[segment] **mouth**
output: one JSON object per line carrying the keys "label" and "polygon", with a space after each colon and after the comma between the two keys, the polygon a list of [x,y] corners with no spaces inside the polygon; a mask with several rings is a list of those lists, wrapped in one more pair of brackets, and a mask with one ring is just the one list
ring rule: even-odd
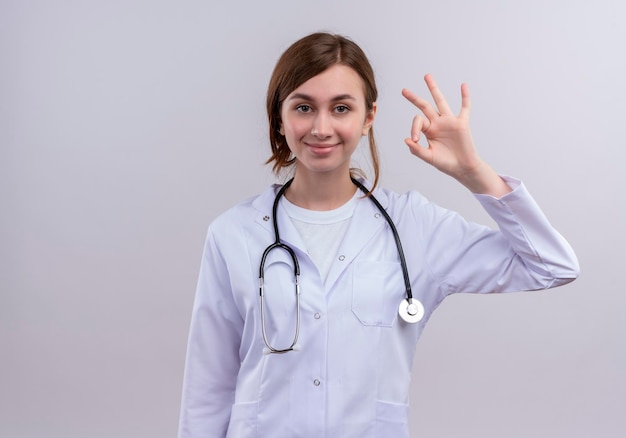
{"label": "mouth", "polygon": [[327,155],[331,153],[333,149],[337,146],[337,144],[315,143],[305,143],[308,148],[314,153],[317,155]]}

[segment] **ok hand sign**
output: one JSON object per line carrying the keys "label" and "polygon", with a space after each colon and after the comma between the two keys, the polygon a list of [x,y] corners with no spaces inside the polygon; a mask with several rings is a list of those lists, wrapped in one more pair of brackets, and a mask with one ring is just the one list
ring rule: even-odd
{"label": "ok hand sign", "polygon": [[[407,89],[402,90],[403,96],[417,107],[423,113],[414,117],[411,129],[411,137],[404,139],[412,153],[441,171],[455,178],[475,193],[488,193],[498,197],[511,190],[494,171],[485,163],[480,158],[474,146],[469,126],[470,102],[469,90],[467,84],[461,84],[461,109],[458,115],[454,114],[432,76],[427,74],[424,78],[435,104],[435,108],[426,100]],[[423,133],[426,138],[429,147],[424,147],[418,143]]]}

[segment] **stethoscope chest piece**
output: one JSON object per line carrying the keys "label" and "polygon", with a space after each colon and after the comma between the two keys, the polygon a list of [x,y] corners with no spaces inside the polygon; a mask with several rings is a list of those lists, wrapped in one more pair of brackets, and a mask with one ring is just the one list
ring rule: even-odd
{"label": "stethoscope chest piece", "polygon": [[419,301],[415,299],[411,298],[412,299],[403,299],[400,304],[398,312],[400,317],[407,323],[418,323],[424,317],[425,311],[423,304]]}

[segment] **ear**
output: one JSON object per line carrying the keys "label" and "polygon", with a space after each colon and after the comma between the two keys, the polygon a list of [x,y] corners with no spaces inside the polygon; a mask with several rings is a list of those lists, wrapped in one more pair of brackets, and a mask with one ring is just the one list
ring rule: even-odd
{"label": "ear", "polygon": [[362,136],[364,136],[368,135],[369,131],[373,124],[375,118],[377,107],[376,101],[372,104],[372,108],[366,115],[362,131]]}
{"label": "ear", "polygon": [[279,127],[278,131],[280,135],[285,136],[284,129],[282,122],[281,122],[279,126]]}

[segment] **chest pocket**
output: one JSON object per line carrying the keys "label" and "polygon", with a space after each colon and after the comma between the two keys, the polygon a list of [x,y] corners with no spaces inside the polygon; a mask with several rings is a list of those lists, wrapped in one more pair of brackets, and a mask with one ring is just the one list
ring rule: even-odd
{"label": "chest pocket", "polygon": [[400,262],[373,261],[357,261],[353,273],[352,302],[352,311],[363,325],[368,326],[391,327],[396,319],[399,304],[405,294],[405,290]]}

